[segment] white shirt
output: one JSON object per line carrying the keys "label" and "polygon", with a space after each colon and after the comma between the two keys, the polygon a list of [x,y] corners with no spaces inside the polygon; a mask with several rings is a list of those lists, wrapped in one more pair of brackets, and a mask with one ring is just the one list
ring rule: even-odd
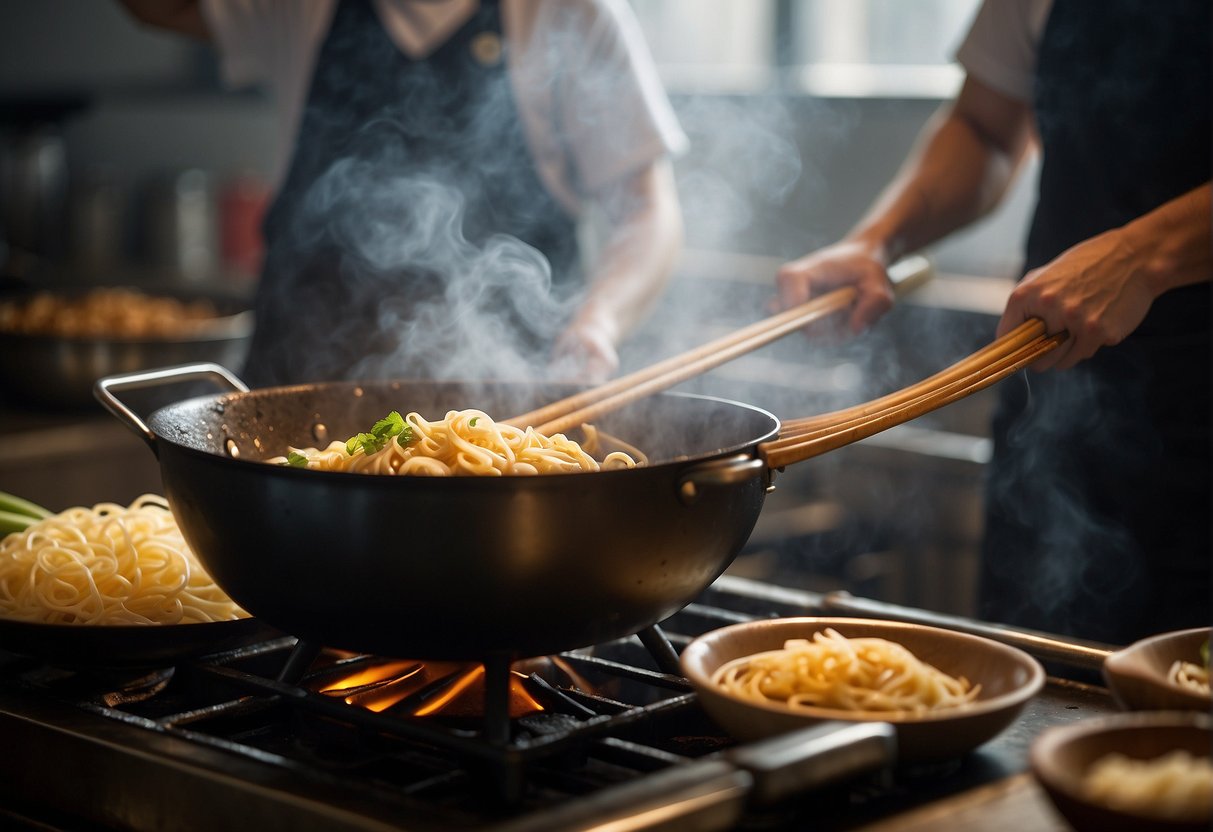
{"label": "white shirt", "polygon": [[[599,189],[669,154],[681,152],[687,143],[659,79],[638,24],[625,0],[502,0],[502,23],[507,46],[507,69],[531,154],[544,186],[576,216]],[[219,52],[224,81],[233,87],[264,83],[279,101],[277,181],[284,176],[310,86],[314,62],[329,27],[338,0],[203,0],[202,10]],[[409,57],[423,58],[447,40],[478,8],[479,0],[371,0],[392,41]]]}
{"label": "white shirt", "polygon": [[968,74],[995,90],[1020,101],[1031,102],[1039,41],[1054,0],[984,0],[955,56]]}

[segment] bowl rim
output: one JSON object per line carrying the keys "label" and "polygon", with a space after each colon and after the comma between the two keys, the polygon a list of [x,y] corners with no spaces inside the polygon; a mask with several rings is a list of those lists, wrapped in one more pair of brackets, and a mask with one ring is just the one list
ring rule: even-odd
{"label": "bowl rim", "polygon": [[[698,689],[747,707],[778,715],[817,720],[876,721],[900,725],[926,725],[985,715],[1021,705],[1036,695],[1044,687],[1046,676],[1042,664],[1022,650],[985,637],[934,626],[883,619],[824,616],[797,616],[763,619],[732,624],[706,632],[691,641],[683,651],[680,662],[683,673]],[[762,702],[740,698],[711,683],[711,672],[702,672],[693,662],[714,643],[728,639],[736,633],[759,628],[781,629],[808,626],[828,627],[836,624],[880,627],[891,631],[939,634],[1001,653],[1029,672],[1026,682],[1013,690],[987,698],[979,698],[973,702],[918,714],[892,711],[850,710],[812,706],[793,707],[774,702]]]}
{"label": "bowl rim", "polygon": [[1028,757],[1029,767],[1035,779],[1048,790],[1055,790],[1069,800],[1098,810],[1147,822],[1158,821],[1158,817],[1125,809],[1115,808],[1093,802],[1081,789],[1082,773],[1068,770],[1052,763],[1052,759],[1059,748],[1070,743],[1102,733],[1130,731],[1145,728],[1194,728],[1213,735],[1213,719],[1206,713],[1180,710],[1158,710],[1154,711],[1131,711],[1088,718],[1072,723],[1050,727],[1036,737],[1029,749]]}

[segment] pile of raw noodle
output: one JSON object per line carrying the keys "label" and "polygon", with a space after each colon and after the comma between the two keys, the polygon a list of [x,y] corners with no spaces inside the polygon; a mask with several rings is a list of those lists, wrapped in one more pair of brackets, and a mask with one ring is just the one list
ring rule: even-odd
{"label": "pile of raw noodle", "polygon": [[[529,427],[524,429],[494,420],[480,409],[450,410],[442,420],[430,421],[411,411],[403,419],[411,432],[404,443],[399,436],[391,436],[380,450],[368,454],[360,446],[351,453],[347,442],[334,441],[326,449],[290,448],[291,453],[303,458],[307,469],[393,475],[433,476],[490,476],[568,473],[635,467],[639,462],[632,455],[619,451],[608,453],[600,464],[591,454],[598,435],[589,427],[585,448],[561,433],[548,437]],[[275,464],[287,464],[288,457],[277,457],[266,461]]]}
{"label": "pile of raw noodle", "polygon": [[0,540],[0,617],[43,624],[124,625],[202,623],[248,617],[208,576],[186,543],[164,498],[148,494],[137,498],[129,507],[108,503],[72,508],[41,520]]}
{"label": "pile of raw noodle", "polygon": [[915,715],[974,702],[981,689],[962,678],[954,678],[921,661],[901,644],[878,638],[845,638],[830,627],[808,639],[788,639],[783,649],[746,656],[724,664],[713,674],[713,681],[734,696],[760,702],[773,702],[793,707],[818,707],[854,711],[903,712]]}

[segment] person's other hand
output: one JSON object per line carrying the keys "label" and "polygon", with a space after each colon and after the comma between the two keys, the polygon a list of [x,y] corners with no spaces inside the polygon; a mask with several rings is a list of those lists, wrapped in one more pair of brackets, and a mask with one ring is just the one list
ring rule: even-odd
{"label": "person's other hand", "polygon": [[829,291],[848,286],[854,287],[858,295],[849,315],[848,326],[852,333],[858,333],[869,327],[893,306],[894,295],[885,264],[871,252],[870,248],[857,242],[843,241],[826,247],[783,265],[776,275],[779,305],[783,309],[792,308]]}
{"label": "person's other hand", "polygon": [[1139,326],[1150,308],[1154,295],[1134,263],[1134,253],[1119,232],[1110,231],[1074,246],[1044,266],[1030,271],[1011,293],[997,329],[999,337],[1033,316],[1042,319],[1049,334],[1067,330],[1069,336],[1063,343],[1032,365],[1033,370],[1065,369],[1091,357],[1101,348],[1118,344]]}
{"label": "person's other hand", "polygon": [[602,384],[618,370],[620,361],[611,329],[605,322],[589,318],[578,318],[558,338],[553,348],[548,374],[553,380],[592,385]]}

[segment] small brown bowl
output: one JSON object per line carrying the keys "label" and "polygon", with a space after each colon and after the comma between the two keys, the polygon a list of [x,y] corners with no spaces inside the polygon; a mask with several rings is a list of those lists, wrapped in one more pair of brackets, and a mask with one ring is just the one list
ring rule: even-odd
{"label": "small brown bowl", "polygon": [[[681,654],[681,670],[694,686],[708,715],[738,740],[749,741],[824,721],[887,722],[895,727],[900,761],[929,761],[957,757],[983,744],[1006,728],[1044,684],[1045,672],[1036,660],[1016,648],[976,636],[917,624],[876,620],[824,617],[804,617],[760,620],[727,626],[707,633],[692,641]],[[845,637],[876,637],[900,643],[921,660],[952,676],[963,676],[982,690],[974,703],[920,715],[877,711],[850,711],[819,707],[791,707],[776,703],[757,702],[732,696],[711,681],[716,670],[733,659],[781,648],[788,639],[805,638],[830,627]]]}
{"label": "small brown bowl", "polygon": [[1212,818],[1188,821],[1170,820],[1112,808],[1094,801],[1083,792],[1082,784],[1085,773],[1094,762],[1108,753],[1117,752],[1134,759],[1152,759],[1173,750],[1185,750],[1196,756],[1209,756],[1211,748],[1210,720],[1207,715],[1188,712],[1140,712],[1091,719],[1048,729],[1038,737],[1031,747],[1030,762],[1033,773],[1057,809],[1077,832],[1208,832]]}
{"label": "small brown bowl", "polygon": [[1108,656],[1103,667],[1103,676],[1118,703],[1127,710],[1193,710],[1207,712],[1213,707],[1213,699],[1169,680],[1169,671],[1175,661],[1202,662],[1199,654],[1200,646],[1210,638],[1212,628],[1196,628],[1164,633],[1143,639]]}

